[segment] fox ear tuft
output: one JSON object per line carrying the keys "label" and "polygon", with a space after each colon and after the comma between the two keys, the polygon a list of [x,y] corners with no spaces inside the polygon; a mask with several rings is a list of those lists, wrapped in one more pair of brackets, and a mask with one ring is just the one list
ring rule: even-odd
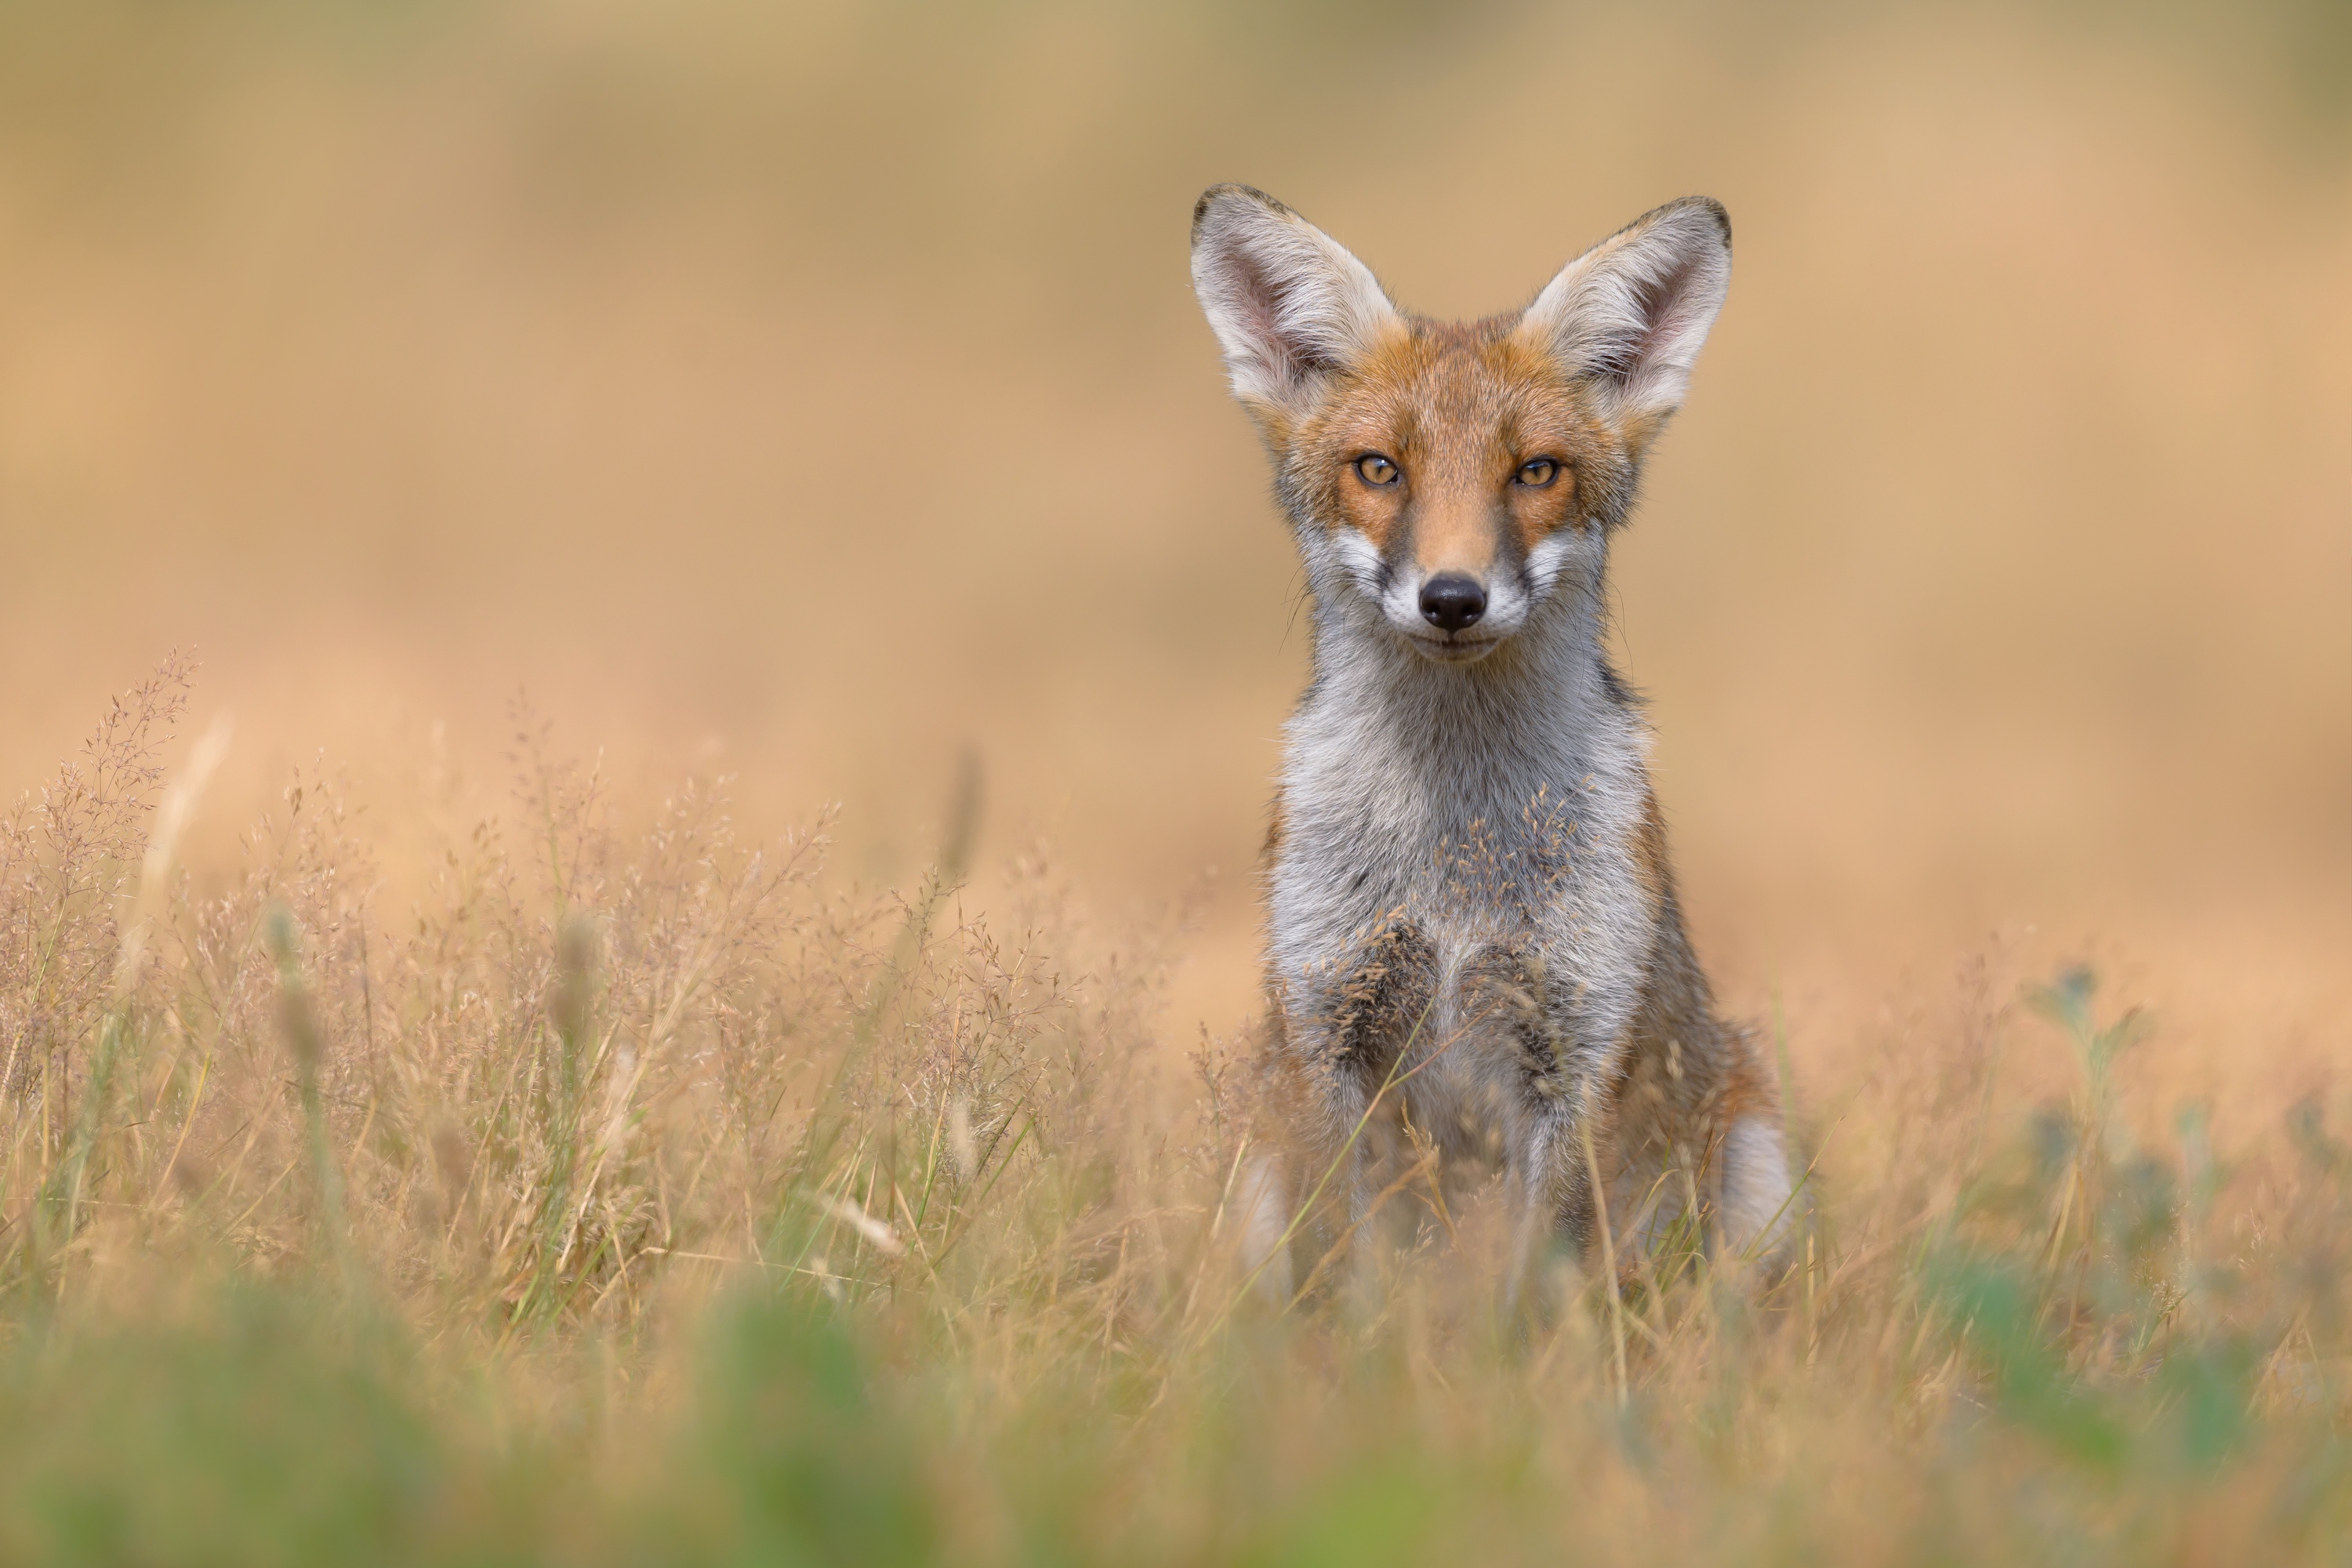
{"label": "fox ear tuft", "polygon": [[1354,363],[1401,319],[1370,271],[1341,246],[1274,199],[1247,186],[1223,184],[1205,192],[1195,207],[1192,235],[1192,271],[1196,293],[1221,345],[1234,395],[1253,409],[1295,418],[1305,411],[1326,376]]}
{"label": "fox ear tuft", "polygon": [[1694,363],[1726,295],[1730,269],[1730,225],[1722,205],[1708,198],[1691,196],[1658,208],[1588,250],[1560,271],[1525,311],[1517,331],[1545,347],[1571,374],[1599,382],[1612,392],[1621,416],[1643,440],[1680,406]]}

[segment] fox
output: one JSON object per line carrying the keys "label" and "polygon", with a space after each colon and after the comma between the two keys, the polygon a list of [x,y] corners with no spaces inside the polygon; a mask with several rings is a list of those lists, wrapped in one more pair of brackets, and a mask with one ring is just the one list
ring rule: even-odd
{"label": "fox", "polygon": [[1266,1296],[1291,1300],[1295,1241],[1322,1193],[1321,1233],[1359,1250],[1388,1189],[1419,1160],[1433,1160],[1444,1186],[1500,1177],[1508,1194],[1512,1298],[1538,1258],[1563,1254],[1582,1265],[1690,1235],[1725,1265],[1773,1267],[1789,1243],[1792,1199],[1778,1084],[1753,1034],[1721,1016],[1685,929],[1647,760],[1652,733],[1641,701],[1606,648],[1608,549],[1631,515],[1644,463],[1682,400],[1729,283],[1731,228],[1721,204],[1695,196],[1657,207],[1569,261],[1524,308],[1463,324],[1403,310],[1362,261],[1297,214],[1255,188],[1228,183],[1201,195],[1192,223],[1191,275],[1235,397],[1257,427],[1304,570],[1311,676],[1289,721],[1263,858],[1265,1014],[1258,1058],[1271,1133],[1244,1168],[1244,1263]]}

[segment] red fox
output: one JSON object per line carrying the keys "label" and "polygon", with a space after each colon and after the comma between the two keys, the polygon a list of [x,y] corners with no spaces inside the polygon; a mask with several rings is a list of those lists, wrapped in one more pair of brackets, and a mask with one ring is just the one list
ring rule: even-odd
{"label": "red fox", "polygon": [[1514,1196],[1519,1270],[1548,1245],[1583,1255],[1611,1234],[1619,1258],[1696,1219],[1718,1258],[1774,1258],[1792,1226],[1777,1088],[1750,1036],[1719,1017],[1685,931],[1646,762],[1647,722],[1603,648],[1607,549],[1630,513],[1643,462],[1677,406],[1729,280],[1729,221],[1716,201],[1689,197],[1654,210],[1570,262],[1524,310],[1456,325],[1401,311],[1364,264],[1303,218],[1255,189],[1225,184],[1199,198],[1192,231],[1192,275],[1236,395],[1267,446],[1312,597],[1312,679],[1290,721],[1265,855],[1268,1097],[1288,1153],[1255,1164],[1245,1200],[1260,1283],[1287,1300],[1294,1215],[1318,1187],[1344,1194],[1344,1233],[1364,1225],[1414,1142],[1434,1151],[1448,1179],[1500,1167]]}

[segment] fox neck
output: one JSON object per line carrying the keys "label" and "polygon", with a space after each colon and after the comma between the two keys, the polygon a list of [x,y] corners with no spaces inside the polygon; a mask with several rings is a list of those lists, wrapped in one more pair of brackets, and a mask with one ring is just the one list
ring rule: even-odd
{"label": "fox neck", "polygon": [[1417,796],[1433,829],[1456,833],[1481,820],[1498,827],[1519,819],[1539,790],[1560,803],[1594,770],[1613,773],[1640,725],[1613,694],[1602,642],[1605,623],[1601,577],[1561,583],[1516,633],[1483,659],[1469,665],[1444,665],[1417,653],[1359,596],[1317,594],[1314,681],[1290,731],[1294,763],[1319,774],[1318,763],[1351,759],[1347,769],[1367,783],[1380,776]]}

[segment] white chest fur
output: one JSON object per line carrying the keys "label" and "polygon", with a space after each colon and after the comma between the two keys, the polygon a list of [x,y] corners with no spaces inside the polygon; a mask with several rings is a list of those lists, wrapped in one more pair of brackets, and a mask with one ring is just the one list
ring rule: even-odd
{"label": "white chest fur", "polygon": [[1318,680],[1289,725],[1284,780],[1284,833],[1270,875],[1270,954],[1286,1010],[1302,1016],[1323,1005],[1377,931],[1409,921],[1434,950],[1440,1023],[1454,1009],[1454,980],[1483,948],[1514,942],[1534,945],[1561,994],[1558,1003],[1588,1049],[1616,1041],[1637,1004],[1653,940],[1656,895],[1643,881],[1635,848],[1646,807],[1646,727],[1607,694],[1597,650],[1562,639],[1510,649],[1480,665],[1453,668],[1360,640],[1318,649]]}

